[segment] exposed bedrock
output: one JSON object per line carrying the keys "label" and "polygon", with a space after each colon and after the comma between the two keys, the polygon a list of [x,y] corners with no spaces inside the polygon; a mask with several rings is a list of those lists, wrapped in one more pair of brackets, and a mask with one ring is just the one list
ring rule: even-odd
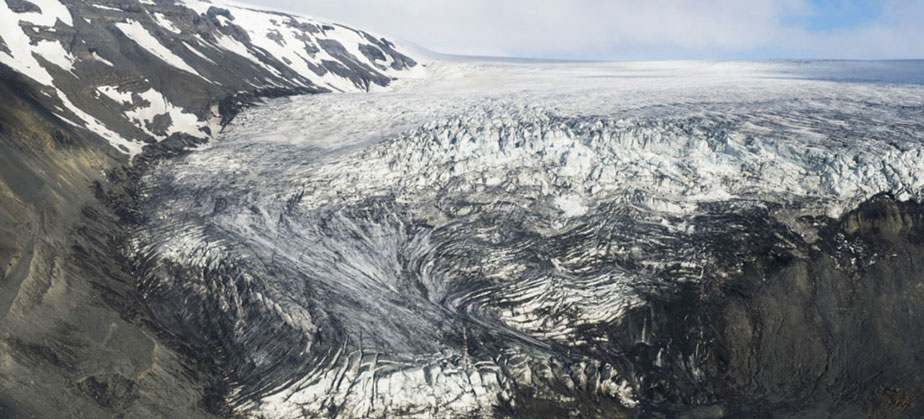
{"label": "exposed bedrock", "polygon": [[882,194],[819,230],[820,240],[809,244],[773,228],[738,247],[744,263],[741,275],[724,280],[715,278],[693,289],[683,289],[670,300],[630,314],[625,334],[638,336],[644,328],[647,342],[638,343],[629,351],[630,369],[638,369],[642,395],[649,413],[695,417],[917,417],[923,416],[924,371],[924,262],[924,208],[919,204],[898,202]]}
{"label": "exposed bedrock", "polygon": [[23,77],[0,69],[0,258],[0,418],[213,417],[203,401],[210,394],[207,386],[218,378],[188,355],[194,345],[176,346],[154,326],[119,255],[121,230],[118,217],[94,195],[93,182],[104,182],[103,172],[119,165],[118,152],[69,125],[60,123],[37,99],[38,95]]}

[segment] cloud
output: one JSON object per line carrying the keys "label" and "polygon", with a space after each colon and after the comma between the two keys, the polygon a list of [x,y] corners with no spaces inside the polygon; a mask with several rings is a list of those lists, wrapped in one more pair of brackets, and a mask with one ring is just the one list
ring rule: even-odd
{"label": "cloud", "polygon": [[637,1],[615,0],[369,0],[249,0],[254,4],[320,17],[406,40],[439,52],[456,54],[595,59],[748,58],[905,58],[924,57],[924,23],[924,3],[916,0],[880,0],[876,5],[881,11],[878,16],[842,27],[823,30],[811,29],[813,20],[826,11],[816,0],[657,0]]}

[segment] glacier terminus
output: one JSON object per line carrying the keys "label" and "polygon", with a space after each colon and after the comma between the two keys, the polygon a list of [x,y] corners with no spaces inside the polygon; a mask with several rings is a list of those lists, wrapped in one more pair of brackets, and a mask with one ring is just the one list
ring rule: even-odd
{"label": "glacier terminus", "polygon": [[[734,323],[719,331],[712,313],[699,313],[719,289],[745,280],[767,288],[793,270],[801,272],[798,293],[774,304],[791,304],[818,291],[817,253],[834,252],[835,272],[860,272],[877,261],[859,238],[831,231],[831,222],[872,198],[919,202],[924,188],[923,96],[920,86],[831,80],[823,63],[700,62],[684,64],[587,64],[435,61],[425,64],[430,76],[399,81],[387,92],[276,99],[241,113],[213,143],[154,169],[144,177],[145,210],[152,220],[139,228],[134,250],[145,268],[145,298],[177,321],[197,323],[239,356],[241,408],[274,418],[336,413],[347,417],[541,415],[544,408],[565,415],[614,417],[686,403],[685,397],[701,397],[706,408],[728,413],[745,407],[727,404],[723,391],[754,391],[712,383],[740,354],[720,354],[723,338],[758,354],[784,344],[798,358],[801,345],[828,343],[783,333],[765,348],[759,338],[739,336]],[[745,305],[739,315],[770,323]],[[920,211],[901,216],[920,222]]]}

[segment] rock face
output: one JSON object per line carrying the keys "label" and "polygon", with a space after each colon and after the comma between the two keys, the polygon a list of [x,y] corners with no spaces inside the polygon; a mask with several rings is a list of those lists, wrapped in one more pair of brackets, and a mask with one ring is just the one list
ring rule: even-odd
{"label": "rock face", "polygon": [[[152,162],[213,138],[238,111],[263,97],[334,91],[363,91],[380,87],[420,67],[389,41],[360,31],[296,16],[197,2],[0,0],[0,417],[85,418],[118,417],[209,417],[226,414],[224,371],[200,342],[185,340],[155,324],[139,293],[135,277],[120,256],[126,234],[124,224],[138,215],[131,211],[133,176]],[[133,157],[133,170],[120,168]]]}
{"label": "rock face", "polygon": [[123,270],[117,243],[121,231],[114,213],[95,197],[92,184],[101,178],[101,172],[115,165],[114,150],[82,131],[61,123],[42,103],[23,76],[4,71],[0,87],[0,207],[0,417],[111,417],[121,415],[141,417],[211,417],[202,402],[212,378],[176,347],[167,349],[146,315],[132,277]]}
{"label": "rock face", "polygon": [[[892,196],[880,195],[835,221],[821,222],[819,241],[809,244],[793,236],[779,235],[784,226],[753,232],[754,238],[739,248],[744,263],[741,275],[729,280],[713,280],[698,290],[681,292],[660,308],[663,312],[683,316],[684,321],[670,324],[643,312],[630,315],[636,328],[647,325],[649,341],[630,352],[640,365],[650,363],[657,366],[644,382],[645,396],[654,411],[671,415],[687,411],[691,405],[707,406],[693,410],[702,416],[719,418],[724,415],[802,417],[919,417],[924,411],[922,393],[920,335],[916,332],[924,321],[922,293],[922,225],[924,210],[919,204],[896,202]],[[689,360],[699,357],[697,374],[691,374]]]}

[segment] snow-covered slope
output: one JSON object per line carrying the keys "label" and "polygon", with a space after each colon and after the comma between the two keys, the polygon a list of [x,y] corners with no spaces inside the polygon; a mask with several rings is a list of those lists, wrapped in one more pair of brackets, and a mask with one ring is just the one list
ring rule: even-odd
{"label": "snow-covered slope", "polygon": [[46,95],[42,98],[65,123],[91,131],[108,141],[118,151],[135,156],[146,143],[161,141],[176,133],[207,140],[215,134],[222,119],[217,104],[240,93],[269,93],[277,95],[287,92],[364,91],[385,87],[395,78],[419,74],[422,67],[387,40],[355,29],[298,16],[254,9],[248,6],[196,1],[159,2],[139,1],[20,0],[0,3],[0,65],[5,65],[37,85]]}
{"label": "snow-covered slope", "polygon": [[744,277],[762,284],[764,269],[779,261],[802,260],[831,242],[841,270],[866,265],[857,255],[881,254],[829,232],[831,220],[878,194],[889,193],[904,201],[924,198],[924,88],[918,84],[843,82],[862,71],[867,63],[632,63],[620,64],[461,62],[430,64],[431,78],[401,81],[389,92],[280,99],[241,114],[214,145],[154,170],[145,180],[149,223],[139,231],[134,245],[150,303],[165,313],[185,313],[182,321],[211,328],[239,367],[235,399],[241,411],[273,417],[307,417],[335,413],[349,417],[538,415],[620,417],[656,401],[649,384],[663,378],[668,388],[710,389],[716,379],[715,323],[696,324],[695,305],[664,313],[665,305],[714,286],[720,288]]}

